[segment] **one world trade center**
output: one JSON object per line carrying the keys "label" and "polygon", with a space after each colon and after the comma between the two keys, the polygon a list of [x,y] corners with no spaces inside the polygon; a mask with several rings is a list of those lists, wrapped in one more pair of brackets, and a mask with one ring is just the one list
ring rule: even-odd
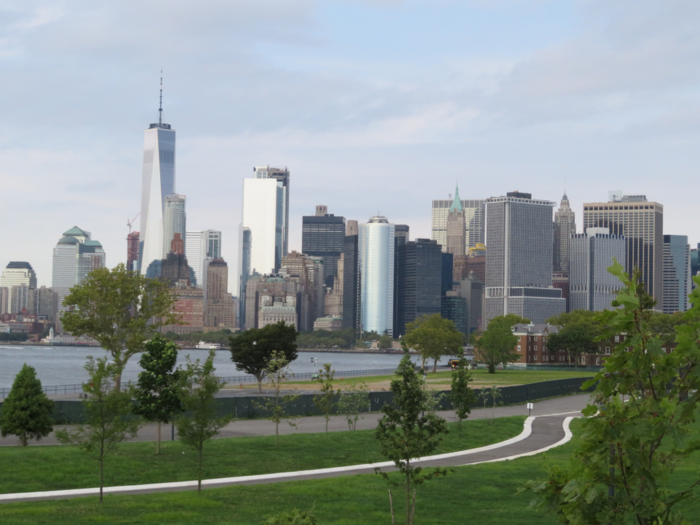
{"label": "one world trade center", "polygon": [[142,197],[140,219],[139,258],[139,272],[145,275],[150,264],[154,261],[159,261],[163,259],[165,197],[175,193],[175,132],[169,124],[163,123],[162,118],[162,77],[161,80],[159,118],[158,123],[150,124],[149,129],[145,130],[143,170],[142,181]]}

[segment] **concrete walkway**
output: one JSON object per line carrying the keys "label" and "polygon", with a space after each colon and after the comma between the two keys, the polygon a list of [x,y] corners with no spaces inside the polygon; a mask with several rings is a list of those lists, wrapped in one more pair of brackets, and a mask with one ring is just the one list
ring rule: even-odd
{"label": "concrete walkway", "polygon": [[[425,467],[452,467],[515,459],[521,457],[535,455],[568,442],[572,436],[568,426],[572,419],[581,415],[580,410],[588,399],[588,395],[548,400],[538,404],[542,414],[527,418],[521,435],[499,443],[479,448],[416,459],[415,463]],[[307,480],[342,476],[374,473],[377,467],[385,471],[396,470],[392,462],[377,463],[282,473],[203,480],[203,488],[215,488],[236,485],[247,485]],[[7,494],[0,495],[0,503],[22,502],[61,499],[90,496],[99,494],[99,488]],[[197,490],[197,481],[178,482],[114,487],[105,487],[104,494],[141,494],[190,490]],[[513,409],[518,407],[504,407],[497,417],[512,415],[507,409]],[[565,410],[573,406],[579,406],[573,410],[561,412],[557,408]],[[545,405],[555,410],[544,414]]]}
{"label": "concrete walkway", "polygon": [[[236,420],[222,429],[219,438],[265,436],[274,435],[275,427],[273,423],[266,419]],[[556,413],[562,413],[583,410],[590,397],[589,393],[577,395],[550,399],[534,403],[533,416]],[[325,420],[322,416],[301,417],[294,421],[297,427],[293,428],[286,424],[280,424],[280,435],[299,433],[316,433],[325,431]],[[518,415],[530,415],[525,404],[501,407],[497,407],[493,412],[495,417],[504,417]],[[358,430],[376,429],[377,421],[382,417],[382,413],[365,413],[356,425]],[[132,441],[155,441],[157,437],[157,425],[148,423],[141,427],[137,436]],[[348,426],[344,417],[338,416],[332,416],[329,422],[329,432],[348,431]],[[473,409],[468,419],[472,420],[492,418],[492,409]],[[43,445],[57,445],[58,443],[52,432],[49,436],[38,442],[34,441],[30,442],[30,446]],[[15,437],[0,438],[0,446],[18,446],[18,441]],[[441,411],[437,413],[449,422],[456,422],[457,418],[453,411]],[[161,430],[163,442],[171,439],[172,433],[170,425],[164,425]],[[56,428],[71,428],[64,426],[57,426]]]}

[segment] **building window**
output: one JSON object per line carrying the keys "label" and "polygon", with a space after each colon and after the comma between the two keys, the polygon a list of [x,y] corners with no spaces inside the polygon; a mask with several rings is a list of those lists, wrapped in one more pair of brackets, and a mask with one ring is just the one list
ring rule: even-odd
{"label": "building window", "polygon": [[610,355],[610,347],[606,347],[605,349],[605,353],[606,355]]}
{"label": "building window", "polygon": [[520,352],[521,350],[521,345],[517,345],[517,351]]}
{"label": "building window", "polygon": [[534,341],[537,341],[538,340],[538,336],[534,336]]}
{"label": "building window", "polygon": [[662,350],[665,354],[666,352],[666,348],[662,348]]}
{"label": "building window", "polygon": [[537,351],[538,349],[537,345],[534,345],[534,351]]}
{"label": "building window", "polygon": [[601,363],[601,359],[598,357],[596,360],[596,365],[600,365]]}
{"label": "building window", "polygon": [[618,335],[616,335],[614,339],[617,344],[620,340],[620,336]]}
{"label": "building window", "polygon": [[535,362],[536,361],[538,360],[538,356],[536,354],[534,357]]}

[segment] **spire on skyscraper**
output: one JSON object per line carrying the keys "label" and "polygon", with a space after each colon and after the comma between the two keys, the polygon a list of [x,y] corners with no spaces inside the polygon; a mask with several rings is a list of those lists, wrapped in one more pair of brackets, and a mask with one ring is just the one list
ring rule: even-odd
{"label": "spire on skyscraper", "polygon": [[163,82],[163,78],[162,73],[163,75],[163,69],[161,69],[160,86],[160,92],[159,113],[159,127],[162,126],[162,110],[163,112],[162,105],[162,100]]}
{"label": "spire on skyscraper", "polygon": [[456,186],[455,195],[452,204],[449,209],[449,211],[456,211],[460,212],[464,210],[463,209],[461,203],[460,196],[459,198],[458,183]]}

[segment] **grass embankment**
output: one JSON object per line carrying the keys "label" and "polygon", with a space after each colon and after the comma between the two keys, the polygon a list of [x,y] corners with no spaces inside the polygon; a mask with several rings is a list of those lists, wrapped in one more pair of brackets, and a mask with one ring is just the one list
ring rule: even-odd
{"label": "grass embankment", "polygon": [[[475,388],[494,385],[501,386],[522,385],[554,380],[582,377],[592,377],[596,373],[589,371],[558,371],[536,370],[499,370],[494,374],[489,374],[486,369],[471,370],[473,380],[471,386]],[[341,371],[337,371],[335,375],[336,379],[336,388],[351,388],[352,383],[362,380],[366,382],[370,389],[375,391],[388,390],[391,380],[396,379],[396,375],[357,377],[344,378]],[[449,390],[451,382],[451,371],[439,371],[435,373],[429,372],[427,376],[427,387],[436,390]],[[319,381],[291,381],[285,385],[285,389],[294,390],[316,390],[320,389]],[[243,385],[243,389],[249,389],[257,391],[257,384],[251,385]],[[229,384],[225,388],[239,389],[241,385]]]}
{"label": "grass embankment", "polygon": [[[99,504],[96,497],[70,500],[0,505],[0,522],[4,524],[45,524],[68,525],[83,523],[139,524],[160,523],[189,525],[208,524],[260,524],[264,518],[295,507],[303,509],[314,507],[319,524],[348,525],[385,525],[390,522],[387,487],[379,476],[364,475],[310,481],[205,490],[200,496],[195,492],[185,492],[131,496],[106,496],[104,504]],[[529,493],[515,494],[527,480],[544,477],[546,465],[567,464],[574,447],[573,442],[542,455],[510,461],[457,468],[446,477],[433,480],[418,488],[416,523],[430,525],[475,523],[481,525],[553,525],[558,523],[554,516],[527,507],[532,497]],[[696,459],[685,463],[678,469],[687,480],[697,473],[700,462]],[[394,488],[397,523],[403,523],[403,500]],[[685,506],[690,517],[700,516],[700,509],[696,503]],[[572,428],[575,432],[580,422],[574,421]]]}
{"label": "grass embankment", "polygon": [[[213,440],[205,446],[204,465],[205,478],[217,478],[332,467],[383,461],[373,430],[358,431],[352,432],[334,432],[326,434],[296,434],[280,436],[279,447],[275,447],[275,437],[244,437]],[[0,447],[0,464],[2,468],[0,479],[0,493],[11,493],[93,487],[99,485],[97,462],[87,457],[72,446]],[[177,442],[162,442],[161,455],[155,456],[155,443],[124,443],[115,454],[107,458],[105,469],[105,486],[112,486],[181,481],[196,479],[196,454]],[[492,423],[484,420],[466,421],[460,437],[456,423],[449,424],[450,431],[436,453],[451,452],[493,444],[518,435],[523,429],[524,416],[494,419]]]}

